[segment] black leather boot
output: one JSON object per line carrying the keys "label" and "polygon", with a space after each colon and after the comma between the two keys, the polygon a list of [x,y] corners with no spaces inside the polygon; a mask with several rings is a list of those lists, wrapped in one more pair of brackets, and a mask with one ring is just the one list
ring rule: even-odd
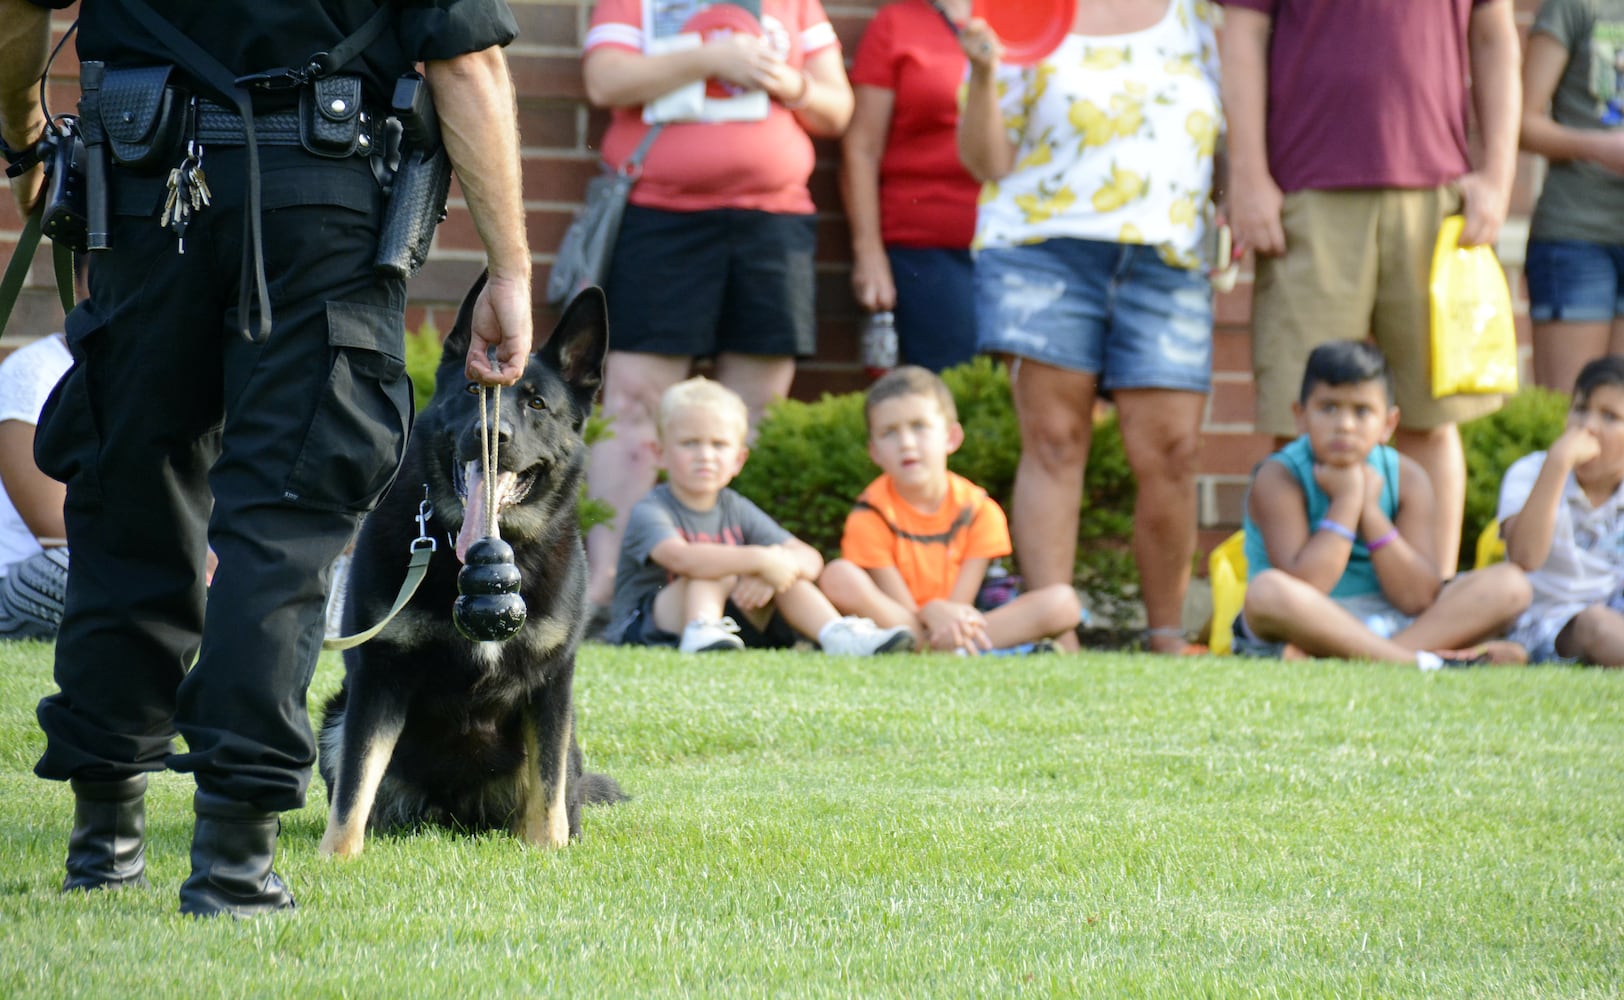
{"label": "black leather boot", "polygon": [[193,801],[196,818],[191,851],[191,873],[180,889],[180,909],[183,914],[198,916],[226,915],[248,917],[294,908],[294,898],[272,867],[279,826],[277,814],[265,813],[245,804],[210,795],[198,790]]}
{"label": "black leather boot", "polygon": [[63,891],[146,886],[144,847],[144,794],[147,784],[146,774],[138,774],[128,778],[112,781],[72,779],[70,783],[75,795],[75,819],[69,840]]}

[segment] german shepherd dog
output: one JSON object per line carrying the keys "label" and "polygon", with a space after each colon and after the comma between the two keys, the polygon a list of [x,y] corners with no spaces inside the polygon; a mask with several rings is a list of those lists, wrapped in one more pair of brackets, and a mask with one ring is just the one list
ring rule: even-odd
{"label": "german shepherd dog", "polygon": [[[399,476],[358,534],[349,575],[345,615],[346,634],[383,619],[400,587],[413,540],[420,532],[441,541],[415,597],[376,637],[346,652],[344,684],[325,706],[320,735],[320,770],[329,790],[330,812],[320,851],[346,858],[361,854],[365,831],[399,829],[432,823],[468,830],[504,829],[535,846],[560,847],[579,835],[582,802],[615,802],[625,797],[611,778],[584,772],[574,729],[572,687],[576,650],[585,629],[586,564],[577,520],[577,498],[587,452],[583,432],[600,380],[607,344],[606,306],[601,290],[587,289],[571,302],[549,340],[532,354],[522,380],[501,392],[499,418],[489,427],[498,444],[496,496],[500,534],[513,547],[528,619],[506,642],[475,642],[460,635],[451,619],[463,554],[485,526],[480,399],[463,374],[473,303],[484,282],[483,276],[467,296],[437,368],[435,394],[416,422]],[[416,521],[425,495],[433,510],[424,529]],[[457,535],[455,554],[443,543]]]}

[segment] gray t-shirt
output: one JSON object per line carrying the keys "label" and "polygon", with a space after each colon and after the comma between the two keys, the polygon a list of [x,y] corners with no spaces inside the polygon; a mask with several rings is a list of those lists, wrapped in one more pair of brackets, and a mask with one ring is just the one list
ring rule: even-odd
{"label": "gray t-shirt", "polygon": [[[1545,0],[1530,32],[1545,34],[1569,49],[1569,58],[1552,100],[1552,120],[1566,127],[1591,130],[1624,128],[1624,0]],[[1606,244],[1624,244],[1624,177],[1589,161],[1552,162],[1532,219],[1530,237],[1536,240],[1578,240]]]}
{"label": "gray t-shirt", "polygon": [[731,489],[724,488],[709,511],[695,511],[681,504],[663,482],[652,489],[630,512],[619,555],[608,640],[617,644],[649,597],[665,587],[672,577],[666,569],[650,559],[652,549],[666,539],[677,535],[690,542],[736,545],[775,545],[791,540],[791,535],[751,501]]}

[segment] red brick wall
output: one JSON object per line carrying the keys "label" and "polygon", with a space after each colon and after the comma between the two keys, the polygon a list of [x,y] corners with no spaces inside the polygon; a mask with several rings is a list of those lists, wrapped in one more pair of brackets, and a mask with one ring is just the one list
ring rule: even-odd
{"label": "red brick wall", "polygon": [[[578,72],[579,49],[590,11],[590,0],[511,0],[522,34],[508,52],[519,95],[529,236],[537,257],[537,285],[544,284],[548,263],[595,164],[595,149],[607,116],[586,106]],[[1250,269],[1234,292],[1218,298],[1214,384],[1204,426],[1200,515],[1205,549],[1238,525],[1242,492],[1250,467],[1268,452],[1268,438],[1252,432],[1249,357]],[[856,308],[847,283],[848,239],[836,183],[837,143],[820,141],[812,191],[820,214],[818,284],[820,352],[800,368],[793,391],[798,398],[816,398],[821,392],[859,389],[865,383],[856,362]],[[448,218],[438,232],[435,255],[411,287],[412,306],[407,321],[414,328],[428,318],[445,330],[464,291],[484,260],[465,208],[454,189]],[[51,288],[48,255],[40,254],[6,340],[11,344],[58,327],[62,317]],[[1524,227],[1534,188],[1535,163],[1525,155],[1510,223],[1500,245],[1522,313],[1520,273]],[[826,1],[826,7],[849,57],[879,0]],[[77,66],[70,52],[53,68],[50,93],[54,108],[71,110]],[[21,225],[8,197],[0,206],[0,253],[8,258]],[[1520,23],[1526,28],[1539,0],[1516,0]],[[69,22],[59,18],[54,27],[58,38]],[[538,311],[538,323],[552,321],[545,308]]]}

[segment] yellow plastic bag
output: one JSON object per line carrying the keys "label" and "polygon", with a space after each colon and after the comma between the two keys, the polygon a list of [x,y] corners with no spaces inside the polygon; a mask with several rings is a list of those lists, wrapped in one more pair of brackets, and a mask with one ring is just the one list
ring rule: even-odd
{"label": "yellow plastic bag", "polygon": [[1465,220],[1459,215],[1444,219],[1434,249],[1430,282],[1432,389],[1434,399],[1457,394],[1512,394],[1518,391],[1518,355],[1510,294],[1503,269],[1490,246],[1461,247],[1457,243]]}

